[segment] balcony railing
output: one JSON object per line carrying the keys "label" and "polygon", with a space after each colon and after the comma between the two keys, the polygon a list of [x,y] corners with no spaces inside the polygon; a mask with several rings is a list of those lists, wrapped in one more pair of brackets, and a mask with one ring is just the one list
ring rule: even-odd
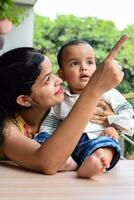
{"label": "balcony railing", "polygon": [[[122,149],[122,159],[125,159],[125,154],[126,150],[125,147],[125,143],[128,143],[133,146],[133,153],[134,151],[134,144],[133,137],[129,137],[123,134],[121,134],[120,137],[120,142]],[[126,93],[128,94],[124,94],[125,98],[129,101],[132,102],[130,101],[134,100],[134,93]]]}

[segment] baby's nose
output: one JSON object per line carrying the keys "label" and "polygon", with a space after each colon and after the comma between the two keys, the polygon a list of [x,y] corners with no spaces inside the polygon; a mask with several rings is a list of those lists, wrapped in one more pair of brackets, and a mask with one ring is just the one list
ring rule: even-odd
{"label": "baby's nose", "polygon": [[87,70],[87,66],[86,65],[82,65],[81,68],[82,72],[83,71]]}

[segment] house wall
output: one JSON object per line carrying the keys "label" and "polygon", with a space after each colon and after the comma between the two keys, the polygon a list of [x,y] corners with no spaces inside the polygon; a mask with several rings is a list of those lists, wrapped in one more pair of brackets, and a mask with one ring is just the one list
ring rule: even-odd
{"label": "house wall", "polygon": [[31,5],[28,9],[27,14],[25,18],[22,23],[18,26],[13,26],[13,28],[11,32],[5,35],[4,36],[4,45],[2,49],[1,51],[0,49],[0,54],[4,53],[5,52],[14,48],[25,46],[30,46],[30,48],[33,44],[33,36],[34,20],[33,8]]}

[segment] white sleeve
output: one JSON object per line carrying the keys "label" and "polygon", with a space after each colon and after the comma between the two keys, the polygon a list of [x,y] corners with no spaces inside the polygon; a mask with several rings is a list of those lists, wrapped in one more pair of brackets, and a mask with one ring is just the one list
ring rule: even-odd
{"label": "white sleeve", "polygon": [[119,126],[124,129],[126,129],[121,132],[127,135],[132,136],[134,133],[134,119],[132,119],[129,117],[124,115],[118,114],[120,115],[116,115],[108,116],[108,120],[109,124],[115,124]]}

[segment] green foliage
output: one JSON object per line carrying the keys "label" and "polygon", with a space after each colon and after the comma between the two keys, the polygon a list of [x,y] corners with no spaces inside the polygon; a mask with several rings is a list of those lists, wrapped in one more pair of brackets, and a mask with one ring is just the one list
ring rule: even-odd
{"label": "green foliage", "polygon": [[[133,145],[129,145],[131,144],[125,140],[124,148],[125,150],[125,155],[123,156],[125,156],[129,155],[134,154],[134,146]],[[129,139],[134,141],[134,136],[130,137],[128,137]]]}
{"label": "green foliage", "polygon": [[0,5],[0,19],[3,19],[8,18],[8,10],[12,5],[13,4],[12,0],[1,0]]}
{"label": "green foliage", "polygon": [[74,39],[81,39],[85,40],[91,44],[95,48],[97,65],[101,63],[115,43],[120,37],[124,33],[128,33],[129,39],[123,46],[120,52],[117,57],[118,62],[122,67],[125,75],[124,80],[117,88],[123,93],[133,92],[134,84],[134,61],[133,57],[134,47],[134,25],[129,26],[124,29],[125,30],[119,31],[116,27],[113,21],[107,21],[96,18],[90,17],[82,17],[80,18],[73,15],[61,15],[57,16],[55,20],[51,20],[47,17],[37,16],[36,14],[35,19],[34,46],[41,49],[42,51],[50,57],[53,63],[54,67],[54,72],[56,72],[58,68],[56,57],[58,51],[61,46],[68,41]]}
{"label": "green foliage", "polygon": [[13,0],[1,0],[0,3],[0,19],[10,19],[8,20],[12,21],[12,23],[16,25],[16,26],[20,24],[24,18],[24,14],[25,15],[27,10],[27,6],[20,7],[13,3]]}

